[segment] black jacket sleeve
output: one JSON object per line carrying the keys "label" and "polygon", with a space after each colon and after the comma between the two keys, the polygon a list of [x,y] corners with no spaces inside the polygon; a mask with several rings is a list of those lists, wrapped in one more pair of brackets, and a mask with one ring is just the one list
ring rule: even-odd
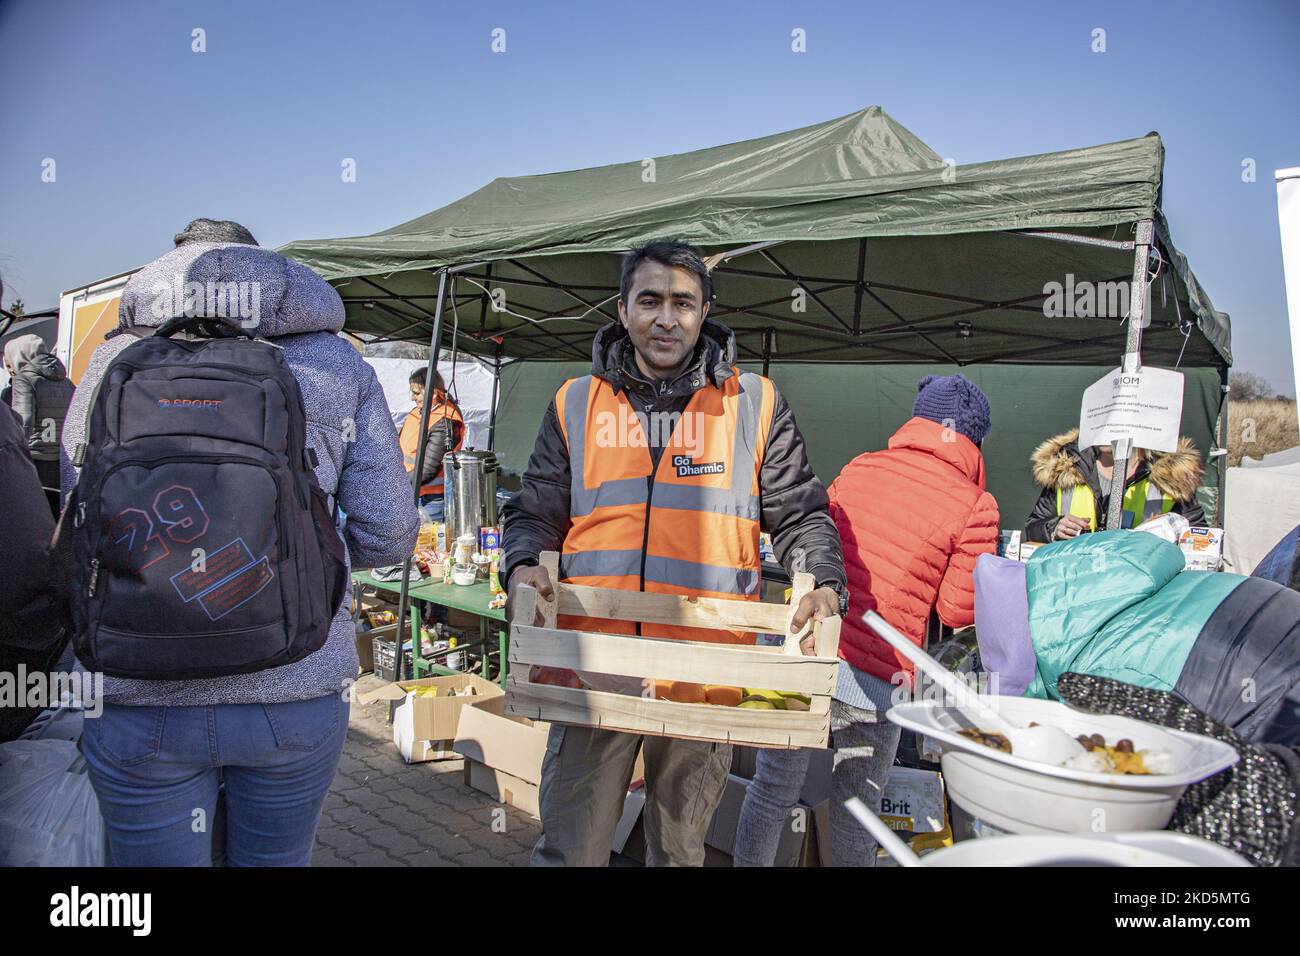
{"label": "black jacket sleeve", "polygon": [[24,437],[29,447],[33,442],[34,436],[38,430],[36,420],[36,402],[34,385],[32,379],[27,374],[18,374],[13,376],[12,387],[12,409],[21,421]]}
{"label": "black jacket sleeve", "polygon": [[1181,515],[1187,519],[1191,527],[1208,527],[1207,520],[1202,506],[1194,495],[1188,502],[1175,502],[1172,511]]}
{"label": "black jacket sleeve", "polygon": [[807,457],[805,443],[792,411],[782,395],[778,392],[760,473],[762,528],[770,533],[777,558],[790,574],[803,570],[813,575],[818,584],[835,583],[842,589],[846,583],[840,537],[828,510],[828,498],[824,487],[811,470]]}
{"label": "black jacket sleeve", "polygon": [[443,471],[443,458],[448,450],[456,447],[461,424],[451,419],[443,418],[436,420],[429,430],[426,452],[420,479],[420,485],[431,484]]}
{"label": "black jacket sleeve", "polygon": [[1056,490],[1052,488],[1043,488],[1025,525],[1023,537],[1026,542],[1052,542],[1056,526],[1060,519],[1056,512]]}
{"label": "black jacket sleeve", "polygon": [[501,579],[503,584],[508,584],[510,574],[520,565],[537,565],[541,551],[559,551],[571,526],[570,507],[570,487],[571,475],[568,449],[558,418],[553,399],[544,416],[533,451],[523,476],[521,488],[504,507],[502,514],[503,556]]}

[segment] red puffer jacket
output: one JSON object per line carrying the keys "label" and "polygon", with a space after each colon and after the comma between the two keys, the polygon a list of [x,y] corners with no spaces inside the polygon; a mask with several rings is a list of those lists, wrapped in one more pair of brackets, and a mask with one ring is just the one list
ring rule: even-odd
{"label": "red puffer jacket", "polygon": [[925,418],[911,418],[891,437],[887,450],[864,453],[846,465],[829,490],[830,511],[841,535],[851,603],[841,634],[840,656],[851,664],[889,682],[901,670],[911,676],[914,667],[861,623],[862,613],[871,608],[920,646],[931,607],[947,626],[963,627],[974,623],[973,569],[979,554],[996,552],[999,522],[998,504],[985,489],[984,462],[979,448],[967,438]]}

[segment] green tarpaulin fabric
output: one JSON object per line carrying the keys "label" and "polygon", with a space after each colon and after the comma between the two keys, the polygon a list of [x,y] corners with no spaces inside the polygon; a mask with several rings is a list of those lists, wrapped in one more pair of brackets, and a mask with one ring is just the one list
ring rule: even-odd
{"label": "green tarpaulin fabric", "polygon": [[[1101,146],[953,167],[877,106],[824,123],[735,144],[591,169],[500,179],[447,206],[371,236],[294,242],[281,250],[334,282],[346,304],[348,330],[382,340],[429,341],[441,268],[450,268],[443,343],[480,355],[529,360],[504,366],[495,444],[507,466],[522,471],[543,412],[560,380],[589,369],[592,334],[615,316],[621,252],[651,239],[678,238],[700,245],[710,257],[717,292],[711,315],[735,330],[742,359],[758,369],[765,357],[801,422],[815,471],[828,483],[854,455],[883,445],[909,412],[917,377],[961,369],[991,395],[995,427],[983,450],[1005,527],[1020,527],[1035,498],[1027,458],[1036,443],[1077,423],[1082,389],[1118,364],[1124,348],[1135,222],[1154,220],[1157,252],[1142,348],[1143,361],[1188,372],[1182,429],[1209,452],[1223,401],[1219,378],[1231,361],[1230,325],[1198,283],[1159,208],[1164,153],[1157,134]],[[1212,469],[1201,494],[1212,515],[1217,475]]]}
{"label": "green tarpaulin fabric", "polygon": [[[371,236],[295,242],[281,249],[335,283],[346,301],[349,329],[386,338],[427,340],[436,294],[436,269],[471,266],[454,277],[452,318],[470,351],[534,359],[584,359],[594,330],[614,316],[620,252],[651,239],[677,236],[718,255],[716,316],[734,327],[745,356],[758,360],[773,345],[772,361],[1110,364],[1123,351],[1125,301],[1086,302],[1071,293],[1102,283],[1125,284],[1132,274],[1132,252],[1113,245],[1131,240],[1135,221],[1155,219],[1161,255],[1142,352],[1152,363],[1224,366],[1231,360],[1228,316],[1216,312],[1175,245],[1158,207],[1164,151],[1157,134],[1101,146],[953,167],[879,108],[873,108],[795,131],[673,156],[560,173],[499,179],[448,206]],[[1053,282],[1069,292],[1061,314],[1044,314]],[[733,255],[759,242],[770,246]]]}
{"label": "green tarpaulin fabric", "polygon": [[[925,374],[950,374],[956,369],[933,365],[835,366],[794,364],[773,365],[770,374],[790,404],[807,444],[811,467],[828,486],[847,462],[862,452],[885,447],[891,434],[910,417],[918,379]],[[982,447],[987,466],[988,488],[998,502],[1004,528],[1021,528],[1039,492],[1030,475],[1029,455],[1042,440],[1078,426],[1081,392],[1110,369],[1100,367],[991,365],[962,370],[990,396],[992,428]],[[495,445],[504,470],[522,473],[534,445],[541,418],[557,387],[567,378],[589,372],[589,364],[524,362],[510,364],[502,370]],[[1215,447],[1214,427],[1221,398],[1218,373],[1210,369],[1188,369],[1185,380],[1183,430],[1203,454]],[[1218,472],[1226,456],[1218,456],[1206,475],[1200,496],[1207,515],[1215,515]]]}

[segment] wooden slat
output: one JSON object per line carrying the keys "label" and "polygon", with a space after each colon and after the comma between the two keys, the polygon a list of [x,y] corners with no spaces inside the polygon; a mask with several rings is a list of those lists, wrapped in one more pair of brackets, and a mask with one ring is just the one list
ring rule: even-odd
{"label": "wooden slat", "polygon": [[791,656],[801,656],[800,642],[808,633],[814,624],[811,618],[798,633],[792,633],[790,629],[795,612],[802,598],[815,589],[813,576],[805,572],[793,574],[790,604],[785,607],[786,617],[781,633],[784,638],[784,653]]}
{"label": "wooden slat", "polygon": [[739,744],[774,747],[826,747],[829,740],[829,716],[807,712],[768,711],[686,704],[579,689],[528,683],[512,676],[507,679],[506,714],[555,722],[579,724],[626,732],[714,740]]}
{"label": "wooden slat", "polygon": [[537,608],[541,611],[543,626],[555,628],[557,612],[557,599],[560,586],[559,569],[559,553],[552,551],[545,551],[539,557],[539,564],[547,573],[554,593],[550,600],[543,599],[539,593],[537,597]]}
{"label": "wooden slat", "polygon": [[717,629],[730,629],[783,634],[789,618],[788,606],[747,601],[616,590],[579,585],[562,584],[559,593],[559,614],[635,622]]}
{"label": "wooden slat", "polygon": [[837,615],[818,622],[814,644],[814,652],[819,657],[837,658],[842,621],[842,619]]}
{"label": "wooden slat", "polygon": [[512,628],[509,650],[510,665],[532,664],[619,675],[780,690],[815,695],[830,695],[834,690],[838,661],[832,658],[798,657],[757,651],[745,646],[685,641],[654,641],[634,636],[550,629],[519,625]]}

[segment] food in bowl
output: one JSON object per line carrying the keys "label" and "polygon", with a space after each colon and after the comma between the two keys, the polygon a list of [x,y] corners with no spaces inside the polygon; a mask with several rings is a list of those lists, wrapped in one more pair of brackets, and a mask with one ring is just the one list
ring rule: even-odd
{"label": "food in bowl", "polygon": [[[1124,737],[1109,745],[1101,734],[1094,733],[1089,735],[1081,734],[1075,738],[1085,750],[1061,764],[1065,768],[1101,773],[1139,775],[1169,774],[1174,771],[1173,756],[1169,751],[1155,748],[1136,750],[1132,740]],[[962,728],[958,733],[985,746],[1014,755],[1011,743],[1004,735],[975,728]],[[1038,726],[1032,721],[1029,726]]]}

